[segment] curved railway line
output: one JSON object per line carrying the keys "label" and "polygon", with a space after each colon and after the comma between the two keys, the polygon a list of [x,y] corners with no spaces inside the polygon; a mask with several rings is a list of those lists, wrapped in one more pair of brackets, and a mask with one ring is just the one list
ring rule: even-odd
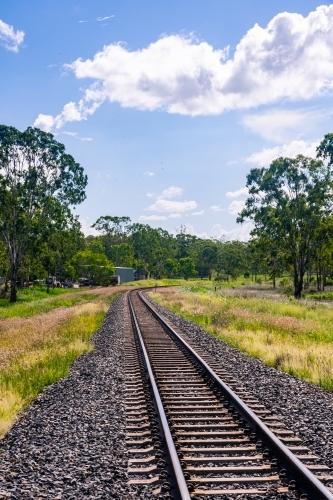
{"label": "curved railway line", "polygon": [[190,499],[253,498],[268,499],[279,498],[294,499],[333,500],[333,476],[328,467],[320,463],[320,458],[312,454],[309,449],[268,410],[244,390],[229,374],[222,370],[213,358],[193,343],[184,332],[177,332],[154,309],[139,290],[128,293],[128,313],[126,333],[126,413],[129,483],[134,488],[150,487],[159,498]]}

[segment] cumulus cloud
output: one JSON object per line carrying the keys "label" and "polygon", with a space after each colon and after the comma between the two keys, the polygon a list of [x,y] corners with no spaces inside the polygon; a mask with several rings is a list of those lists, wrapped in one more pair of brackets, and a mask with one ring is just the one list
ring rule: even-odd
{"label": "cumulus cloud", "polygon": [[202,210],[200,211],[194,212],[190,215],[197,216],[202,216],[204,214],[204,210]]}
{"label": "cumulus cloud", "polygon": [[0,20],[0,42],[6,49],[14,52],[18,52],[19,46],[23,43],[25,34],[23,31],[18,30],[14,31],[14,27]]}
{"label": "cumulus cloud", "polygon": [[248,188],[244,187],[245,188],[241,188],[235,191],[229,191],[226,193],[226,197],[231,198],[247,197],[248,195]]}
{"label": "cumulus cloud", "polygon": [[221,205],[214,205],[210,207],[210,209],[216,212],[219,212],[224,210],[219,206]]}
{"label": "cumulus cloud", "polygon": [[144,174],[144,175],[149,176],[150,176],[150,177],[155,175],[155,173],[154,172],[146,171]]}
{"label": "cumulus cloud", "polygon": [[277,146],[272,148],[264,148],[261,152],[254,153],[245,160],[247,163],[251,163],[255,164],[259,166],[269,166],[272,161],[277,158],[282,157],[296,157],[299,153],[305,156],[316,157],[316,149],[320,142],[319,140],[311,141],[299,140],[295,140],[281,146]]}
{"label": "cumulus cloud", "polygon": [[309,131],[316,127],[318,123],[330,117],[332,110],[312,109],[298,109],[294,110],[280,109],[273,109],[262,113],[245,115],[242,119],[242,124],[252,132],[261,136],[265,139],[276,143],[285,142],[292,136],[298,135]]}
{"label": "cumulus cloud", "polygon": [[233,58],[228,58],[229,48],[215,49],[206,42],[178,35],[165,36],[143,49],[132,51],[122,44],[108,45],[91,60],[78,59],[69,66],[79,78],[92,78],[102,82],[105,93],[110,100],[119,102],[123,106],[151,110],[163,108],[170,112],[190,115],[217,114],[230,109],[247,108],[273,102],[282,99],[308,99],[333,88],[333,5],[319,7],[306,17],[298,14],[284,12],[277,15],[264,28],[257,24],[247,32],[237,46]]}
{"label": "cumulus cloud", "polygon": [[183,193],[183,189],[176,186],[172,186],[162,191],[161,195],[155,195],[152,193],[148,192],[147,196],[156,198],[155,202],[147,208],[145,210],[156,212],[162,212],[169,213],[169,218],[179,218],[181,213],[193,210],[198,207],[196,201],[175,201],[171,199],[181,196]]}
{"label": "cumulus cloud", "polygon": [[229,206],[228,208],[228,212],[232,215],[238,215],[239,212],[243,209],[245,205],[245,201],[243,200],[233,200]]}
{"label": "cumulus cloud", "polygon": [[176,233],[180,233],[181,231],[185,231],[186,234],[188,234],[199,237],[200,238],[207,239],[208,237],[207,232],[199,233],[196,231],[195,232],[194,226],[190,225],[189,223],[185,223],[180,226],[175,228]]}
{"label": "cumulus cloud", "polygon": [[156,215],[152,215],[148,216],[144,215],[141,215],[138,220],[143,221],[153,221],[162,220],[166,220],[167,218],[166,216]]}
{"label": "cumulus cloud", "polygon": [[79,221],[81,225],[81,230],[84,234],[86,236],[91,235],[96,236],[98,235],[98,231],[91,227],[91,222],[89,222],[89,218],[87,218],[79,217]]}
{"label": "cumulus cloud", "polygon": [[172,218],[180,218],[181,216],[181,214],[179,213],[172,213],[167,217]]}
{"label": "cumulus cloud", "polygon": [[158,198],[165,199],[170,199],[181,196],[183,192],[183,189],[179,187],[174,186],[170,186],[172,187],[165,189]]}
{"label": "cumulus cloud", "polygon": [[155,203],[151,205],[148,209],[150,211],[164,212],[177,213],[185,212],[191,210],[193,210],[197,207],[197,203],[194,201],[174,201],[166,199],[157,199]]}
{"label": "cumulus cloud", "polygon": [[219,239],[233,240],[248,241],[250,237],[250,232],[253,228],[252,222],[247,222],[242,225],[235,228],[231,230],[226,230],[222,228],[220,224],[214,225],[211,231],[211,237]]}
{"label": "cumulus cloud", "polygon": [[85,90],[85,95],[77,104],[71,101],[64,106],[62,112],[58,115],[54,117],[51,115],[39,114],[33,125],[47,132],[51,132],[54,129],[59,130],[65,123],[86,120],[88,116],[93,114],[100,106],[106,97],[95,87]]}
{"label": "cumulus cloud", "polygon": [[229,48],[215,49],[207,42],[198,40],[192,36],[166,35],[144,48],[131,51],[122,42],[106,46],[91,59],[78,59],[67,66],[79,78],[91,78],[105,98],[122,106],[151,111],[161,109],[171,113],[194,116],[219,114],[230,109],[245,109],[282,100],[306,100],[331,92],[333,85],[333,5],[322,5],[305,17],[300,14],[283,12],[277,15],[263,28],[257,24],[246,33],[237,46],[232,57],[229,56]]}

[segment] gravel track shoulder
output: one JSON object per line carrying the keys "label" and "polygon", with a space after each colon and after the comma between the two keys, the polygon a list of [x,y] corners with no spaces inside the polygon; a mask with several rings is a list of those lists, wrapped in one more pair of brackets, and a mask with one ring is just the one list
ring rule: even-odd
{"label": "gravel track shoulder", "polygon": [[275,369],[268,367],[258,359],[250,357],[216,338],[197,325],[175,314],[169,310],[151,301],[158,311],[171,321],[176,328],[183,331],[201,347],[211,354],[223,367],[251,393],[256,397],[295,433],[311,451],[318,455],[327,466],[333,468],[333,394]]}
{"label": "gravel track shoulder", "polygon": [[127,485],[127,461],[125,439],[125,415],[123,404],[124,342],[123,331],[124,294],[114,300],[102,326],[92,339],[95,345],[94,351],[81,357],[73,364],[68,377],[46,388],[20,417],[8,433],[0,442],[0,498],[17,499],[113,499],[127,499],[132,498]]}

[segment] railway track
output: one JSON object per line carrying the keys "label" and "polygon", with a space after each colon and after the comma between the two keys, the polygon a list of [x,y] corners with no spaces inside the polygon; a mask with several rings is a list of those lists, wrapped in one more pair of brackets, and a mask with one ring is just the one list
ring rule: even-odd
{"label": "railway track", "polygon": [[133,291],[128,296],[128,313],[126,329],[126,410],[129,482],[133,488],[150,488],[153,494],[166,499],[200,499],[253,498],[268,499],[279,498],[294,499],[333,500],[333,476],[330,470],[289,430],[268,410],[249,394],[205,352],[193,343],[184,332],[176,332],[151,306],[141,292]]}

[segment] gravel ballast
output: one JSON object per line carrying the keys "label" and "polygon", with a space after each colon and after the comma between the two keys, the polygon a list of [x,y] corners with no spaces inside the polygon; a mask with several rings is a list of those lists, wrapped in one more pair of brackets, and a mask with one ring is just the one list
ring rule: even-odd
{"label": "gravel ballast", "polygon": [[155,308],[171,321],[176,328],[183,331],[202,348],[206,350],[225,369],[262,403],[302,439],[302,443],[307,446],[314,453],[321,458],[326,465],[333,468],[333,394],[315,386],[272,368],[268,367],[258,359],[250,357],[216,338],[197,325],[177,315],[152,301]]}
{"label": "gravel ballast", "polygon": [[8,433],[0,442],[0,498],[19,499],[105,499],[112,498],[123,499],[132,498],[127,485],[127,461],[125,439],[125,417],[123,405],[124,342],[123,331],[124,294],[113,301],[102,326],[92,339],[95,345],[94,351],[79,358],[73,365],[67,378],[61,380],[45,389],[21,416]]}
{"label": "gravel ballast", "polygon": [[[113,301],[102,326],[92,339],[95,345],[94,351],[81,357],[73,364],[68,377],[46,388],[20,417],[5,437],[0,442],[0,499],[76,499],[132,499],[151,498],[148,491],[136,492],[134,497],[127,484],[127,449],[125,441],[124,376],[124,330],[125,296],[121,295]],[[333,467],[333,397],[330,393],[266,366],[257,359],[251,358],[215,338],[193,323],[186,320],[157,305],[160,311],[180,330],[184,330],[194,341],[213,356],[236,379],[292,429],[312,451],[322,458],[328,466]]]}

